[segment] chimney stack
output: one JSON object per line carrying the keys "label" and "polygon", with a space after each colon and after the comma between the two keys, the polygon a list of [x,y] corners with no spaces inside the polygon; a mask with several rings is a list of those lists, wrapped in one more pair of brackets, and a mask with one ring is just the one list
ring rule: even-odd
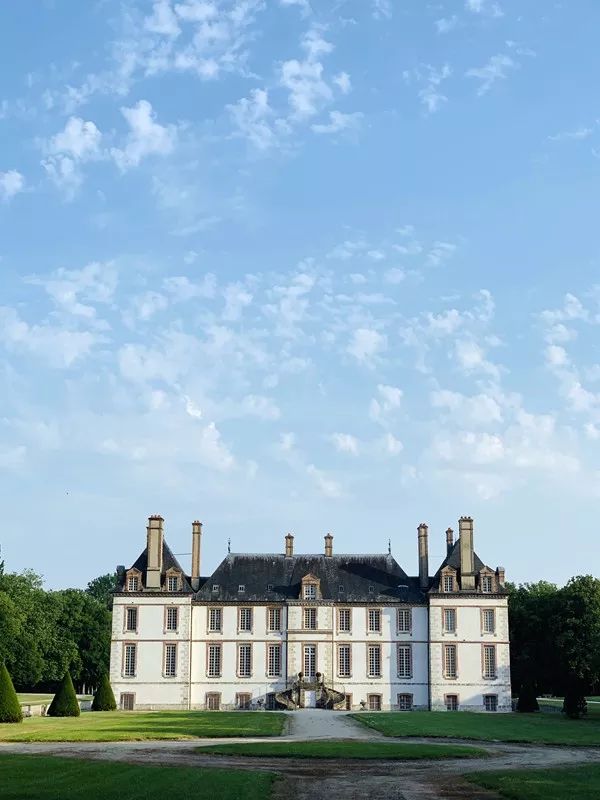
{"label": "chimney stack", "polygon": [[325,543],[324,554],[327,557],[333,557],[333,535],[329,532],[324,538]]}
{"label": "chimney stack", "polygon": [[446,539],[447,555],[450,555],[454,545],[454,538],[453,536],[454,532],[452,528],[448,528],[446,531]]}
{"label": "chimney stack", "polygon": [[200,584],[201,545],[202,529],[202,523],[196,519],[192,524],[192,550],[191,573],[191,583],[193,591],[198,591]]}
{"label": "chimney stack", "polygon": [[420,586],[422,590],[427,590],[429,586],[428,550],[428,527],[425,523],[421,523],[418,527],[418,542],[419,564],[419,574]]}
{"label": "chimney stack", "polygon": [[163,550],[164,536],[163,525],[164,519],[159,515],[153,515],[148,518],[147,535],[147,565],[146,588],[159,590],[161,587],[161,577],[163,569]]}
{"label": "chimney stack", "polygon": [[499,587],[504,587],[505,583],[505,568],[500,566],[499,565],[496,569],[496,573],[497,581]]}
{"label": "chimney stack", "polygon": [[294,536],[289,532],[285,537],[285,557],[292,557],[294,553]]}
{"label": "chimney stack", "polygon": [[475,590],[474,560],[473,533],[473,520],[471,517],[463,516],[459,519],[460,562],[461,578],[461,590]]}

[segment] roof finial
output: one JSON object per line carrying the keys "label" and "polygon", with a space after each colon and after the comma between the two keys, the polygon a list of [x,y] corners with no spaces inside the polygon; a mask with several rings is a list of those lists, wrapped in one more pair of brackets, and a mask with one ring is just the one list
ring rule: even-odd
{"label": "roof finial", "polygon": [[388,539],[388,555],[391,555],[391,539]]}
{"label": "roof finial", "polygon": [[228,554],[232,553],[231,552],[231,538],[229,538],[228,541]]}

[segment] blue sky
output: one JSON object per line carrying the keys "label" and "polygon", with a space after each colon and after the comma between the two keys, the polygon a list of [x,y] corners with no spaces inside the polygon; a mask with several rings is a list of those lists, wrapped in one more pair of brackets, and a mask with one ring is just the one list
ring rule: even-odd
{"label": "blue sky", "polygon": [[285,532],[295,532],[297,551],[320,552],[328,530],[339,553],[392,551],[408,572],[416,572],[416,525],[429,523],[432,568],[443,558],[445,528],[465,513],[475,517],[476,547],[486,563],[505,566],[509,580],[565,580],[573,574],[599,572],[598,523],[600,508],[600,257],[598,235],[600,168],[598,4],[478,0],[426,3],[408,0],[177,0],[79,3],[43,0],[2,4],[0,42],[6,66],[0,75],[0,491],[3,553],[9,569],[35,568],[54,586],[77,585],[135,558],[144,543],[146,516],[161,512],[174,552],[189,553],[192,519],[204,520],[203,571],[216,567],[231,540],[232,551],[281,551]]}

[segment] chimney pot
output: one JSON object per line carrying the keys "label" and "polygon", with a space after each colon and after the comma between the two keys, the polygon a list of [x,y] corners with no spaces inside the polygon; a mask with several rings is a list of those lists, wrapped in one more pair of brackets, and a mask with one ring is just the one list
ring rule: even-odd
{"label": "chimney pot", "polygon": [[153,515],[148,518],[147,535],[147,559],[146,588],[151,589],[160,590],[161,586],[161,579],[163,568],[163,549],[164,543],[163,518],[159,515]]}
{"label": "chimney pot", "polygon": [[191,584],[194,591],[198,591],[200,584],[201,547],[202,525],[200,521],[196,520],[192,522],[192,550],[191,573]]}
{"label": "chimney pot", "polygon": [[472,517],[466,516],[461,516],[459,520],[460,561],[461,577],[461,588],[464,590],[475,590],[474,560],[473,529],[473,521]]}
{"label": "chimney pot", "polygon": [[324,538],[325,544],[325,548],[324,553],[326,557],[333,557],[333,535],[329,532]]}
{"label": "chimney pot", "polygon": [[424,522],[418,525],[418,545],[419,567],[419,576],[420,586],[423,591],[427,590],[429,586],[428,550],[428,527]]}
{"label": "chimney pot", "polygon": [[292,557],[294,553],[294,536],[289,532],[285,537],[285,557]]}
{"label": "chimney pot", "polygon": [[450,555],[454,545],[454,533],[453,529],[449,527],[446,531],[446,535],[447,555]]}

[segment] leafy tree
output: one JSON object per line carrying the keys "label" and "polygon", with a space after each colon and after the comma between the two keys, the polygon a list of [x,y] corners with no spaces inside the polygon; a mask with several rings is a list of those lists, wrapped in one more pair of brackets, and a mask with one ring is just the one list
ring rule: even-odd
{"label": "leafy tree", "polygon": [[101,679],[92,704],[92,711],[111,711],[116,710],[117,706],[113,691],[108,676],[105,672]]}
{"label": "leafy tree", "polygon": [[85,592],[96,599],[97,601],[106,606],[107,610],[111,610],[113,605],[113,591],[116,589],[117,581],[116,573],[99,576],[87,584]]}
{"label": "leafy tree", "polygon": [[524,681],[521,684],[516,711],[523,713],[535,712],[539,711],[539,705],[537,699],[537,694],[535,690],[535,686],[529,681]]}
{"label": "leafy tree", "polygon": [[53,717],[73,717],[81,715],[80,709],[71,677],[70,673],[66,672],[50,706],[47,711],[47,715]]}
{"label": "leafy tree", "polygon": [[73,647],[73,654],[70,664],[72,675],[78,683],[97,687],[103,674],[107,671],[109,663],[111,632],[111,615],[107,608],[86,592],[78,589],[68,589],[55,593],[61,604],[61,612],[58,623],[59,630],[68,630]]}
{"label": "leafy tree", "polygon": [[20,704],[11,678],[4,662],[0,662],[0,723],[16,723],[21,722],[23,718]]}
{"label": "leafy tree", "polygon": [[564,685],[571,691],[574,687],[583,694],[592,690],[600,674],[600,580],[590,576],[579,576],[570,580],[558,593],[559,611],[554,621],[556,632],[556,644]]}
{"label": "leafy tree", "polygon": [[579,719],[587,713],[587,703],[584,695],[583,686],[583,682],[575,676],[570,676],[565,693],[562,710],[566,715],[572,719]]}

